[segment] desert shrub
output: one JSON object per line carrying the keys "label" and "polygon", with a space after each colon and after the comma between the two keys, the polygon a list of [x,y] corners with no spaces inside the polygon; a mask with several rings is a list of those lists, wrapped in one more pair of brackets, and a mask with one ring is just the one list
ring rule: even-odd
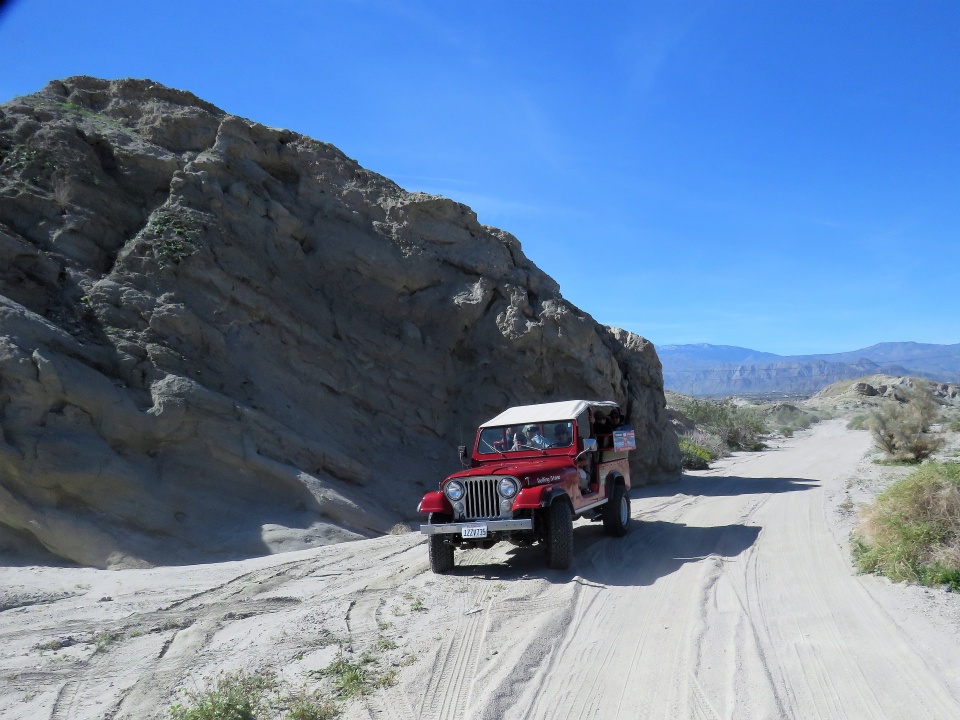
{"label": "desert shrub", "polygon": [[357,660],[351,660],[342,650],[330,665],[320,671],[314,671],[314,675],[331,678],[334,689],[334,695],[336,699],[345,699],[365,696],[378,689],[391,686],[396,683],[396,676],[394,671],[381,671],[377,659],[366,654]]}
{"label": "desert shrub", "polygon": [[927,458],[943,446],[943,437],[930,432],[931,425],[935,422],[939,414],[939,408],[930,393],[917,389],[909,389],[904,392],[907,402],[886,403],[869,414],[868,425],[873,436],[876,447],[893,458],[919,462]]}
{"label": "desert shrub", "polygon": [[824,414],[819,410],[817,415],[793,405],[775,405],[767,410],[768,414],[767,423],[771,431],[775,429],[786,437],[791,437],[796,430],[807,429],[813,424],[819,423]]}
{"label": "desert shrub", "polygon": [[276,680],[272,674],[252,674],[242,671],[224,674],[212,679],[206,689],[187,692],[187,705],[174,705],[170,713],[172,720],[254,720],[267,711],[267,696],[276,686]]}
{"label": "desert shrub", "polygon": [[960,591],[960,463],[928,463],[905,478],[894,483],[861,512],[861,521],[854,535],[854,553],[859,571],[882,574],[896,581],[908,581],[931,585],[945,584]]}
{"label": "desert shrub", "polygon": [[761,439],[766,430],[762,416],[753,408],[739,406],[729,401],[716,401],[693,399],[686,399],[681,401],[679,409],[702,430],[719,438],[724,448],[739,450],[760,450],[763,446]]}
{"label": "desert shrub", "polygon": [[685,435],[686,439],[695,445],[708,452],[711,460],[722,457],[726,454],[727,449],[722,439],[717,435],[713,434],[701,429],[695,429]]}
{"label": "desert shrub", "polygon": [[708,450],[699,446],[685,437],[679,439],[681,455],[681,464],[684,469],[699,470],[708,468],[711,456]]}
{"label": "desert shrub", "polygon": [[340,707],[332,700],[316,692],[309,692],[305,687],[290,693],[285,690],[272,672],[253,674],[241,671],[222,674],[209,680],[206,689],[187,692],[185,704],[174,705],[169,712],[170,720],[264,720],[282,717],[286,720],[332,720],[340,716]]}
{"label": "desert shrub", "polygon": [[290,696],[287,701],[288,710],[283,720],[333,720],[340,716],[340,707],[331,700],[323,698],[315,693],[310,693],[305,690],[301,691]]}
{"label": "desert shrub", "polygon": [[856,430],[868,430],[868,415],[857,415],[850,420],[846,425],[847,429]]}

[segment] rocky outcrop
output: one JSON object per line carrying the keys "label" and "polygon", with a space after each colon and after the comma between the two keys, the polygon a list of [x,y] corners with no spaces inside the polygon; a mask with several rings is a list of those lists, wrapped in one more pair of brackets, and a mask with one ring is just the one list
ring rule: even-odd
{"label": "rocky outcrop", "polygon": [[875,396],[879,394],[876,388],[868,383],[862,382],[858,382],[853,385],[853,391],[857,394],[870,397],[871,396]]}
{"label": "rocky outcrop", "polygon": [[675,436],[665,417],[660,361],[651,343],[635,335],[603,326],[562,298],[557,284],[524,256],[519,242],[506,232],[480,224],[469,207],[444,198],[405,191],[323,142],[232,116],[188,93],[140,80],[106,81],[82,77],[53,82],[41,92],[0,105],[0,542],[37,543],[60,557],[99,567],[184,562],[273,552],[386,532],[393,523],[413,520],[419,496],[456,465],[456,445],[471,438],[476,424],[509,405],[574,397],[611,398],[624,402],[641,442],[633,470],[640,477],[663,476],[680,468]]}

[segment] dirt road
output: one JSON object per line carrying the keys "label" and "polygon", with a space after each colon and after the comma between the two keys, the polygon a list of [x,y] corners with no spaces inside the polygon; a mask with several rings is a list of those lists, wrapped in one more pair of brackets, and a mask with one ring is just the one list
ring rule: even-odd
{"label": "dirt road", "polygon": [[879,578],[853,576],[831,506],[869,448],[869,438],[834,421],[763,453],[737,456],[673,484],[633,491],[633,530],[623,539],[607,538],[599,525],[582,522],[575,527],[575,560],[570,572],[545,571],[539,548],[459,552],[456,571],[443,577],[430,574],[420,534],[402,535],[223,565],[113,572],[62,568],[0,567],[0,718],[160,718],[175,699],[177,687],[202,687],[204,677],[230,668],[273,668],[290,687],[320,682],[316,673],[338,656],[367,659],[372,672],[394,674],[395,684],[343,705],[345,719],[562,718],[960,718],[960,597],[890,584]]}

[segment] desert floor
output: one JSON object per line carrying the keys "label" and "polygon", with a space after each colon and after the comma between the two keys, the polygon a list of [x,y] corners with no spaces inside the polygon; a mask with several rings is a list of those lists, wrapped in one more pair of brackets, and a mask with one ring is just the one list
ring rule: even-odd
{"label": "desert floor", "polygon": [[232,563],[146,570],[107,571],[58,567],[0,567],[0,717],[7,719],[162,718],[187,689],[198,690],[224,670],[273,671],[288,689],[331,682],[317,673],[339,657],[364,663],[372,677],[393,673],[394,684],[343,703],[343,718],[511,718],[836,718],[960,718],[960,595],[853,574],[847,539],[855,506],[879,483],[880,470],[868,460],[870,437],[831,420],[761,453],[736,455],[674,483],[633,490],[633,526],[625,539],[607,538],[600,525],[582,521],[575,526],[575,561],[569,572],[545,570],[540,549],[499,545],[488,551],[458,551],[456,570],[441,577],[428,571],[426,546],[417,532]]}

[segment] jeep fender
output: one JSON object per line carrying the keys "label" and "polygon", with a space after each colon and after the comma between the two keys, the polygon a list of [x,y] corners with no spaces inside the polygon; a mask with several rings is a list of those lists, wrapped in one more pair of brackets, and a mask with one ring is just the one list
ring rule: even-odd
{"label": "jeep fender", "polygon": [[605,485],[607,488],[606,497],[610,497],[610,488],[618,484],[625,485],[625,479],[619,471],[614,470],[607,474],[604,480]]}
{"label": "jeep fender", "polygon": [[545,485],[533,487],[525,488],[521,490],[513,504],[513,510],[530,509],[538,509],[548,507],[558,498],[562,496],[569,503],[569,497],[563,489],[556,486]]}
{"label": "jeep fender", "polygon": [[453,509],[449,501],[441,491],[433,491],[425,494],[422,499],[418,507],[418,513],[441,513],[453,517]]}

